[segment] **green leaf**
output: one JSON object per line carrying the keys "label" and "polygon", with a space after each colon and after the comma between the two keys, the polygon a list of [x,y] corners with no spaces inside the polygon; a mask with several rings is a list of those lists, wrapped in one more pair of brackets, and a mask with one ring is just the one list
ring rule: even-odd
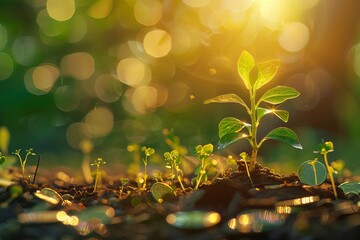
{"label": "green leaf", "polygon": [[271,60],[269,61],[268,61],[257,64],[258,74],[257,80],[256,81],[254,85],[255,90],[259,89],[260,88],[272,80],[276,74],[280,65],[280,61],[278,60]]}
{"label": "green leaf", "polygon": [[320,162],[316,159],[314,160],[309,160],[304,162],[299,166],[298,171],[298,176],[301,182],[305,184],[314,185],[319,185],[321,184],[325,181],[326,177],[326,167]]}
{"label": "green leaf", "polygon": [[218,143],[218,149],[221,150],[223,149],[232,143],[242,139],[248,138],[249,136],[249,135],[242,133],[230,133],[226,135],[225,135],[221,138],[220,139]]}
{"label": "green leaf", "polygon": [[211,144],[207,144],[203,146],[202,150],[205,154],[210,155],[213,151],[213,145]]}
{"label": "green leaf", "polygon": [[254,60],[252,56],[249,52],[245,51],[243,51],[238,60],[237,64],[237,68],[239,76],[241,77],[247,89],[250,89],[251,86],[250,81],[250,73],[252,69],[253,69],[255,65]]}
{"label": "green leaf", "polygon": [[346,194],[351,193],[360,194],[360,182],[356,182],[350,181],[352,182],[345,182],[339,185],[338,187],[342,189],[345,195]]}
{"label": "green leaf", "polygon": [[257,104],[258,104],[263,101],[272,104],[279,104],[289,99],[292,99],[297,97],[301,94],[294,89],[294,88],[283,86],[277,86],[273,88],[264,93],[264,94],[259,100]]}
{"label": "green leaf", "polygon": [[284,127],[280,127],[275,129],[274,129],[267,134],[262,141],[264,141],[268,139],[272,139],[287,143],[295,148],[302,149],[302,147],[295,132],[292,130],[288,128]]}
{"label": "green leaf", "polygon": [[0,151],[0,165],[2,165],[5,161],[5,156],[2,156]]}
{"label": "green leaf", "polygon": [[237,103],[243,105],[246,109],[247,107],[247,106],[245,102],[237,95],[232,93],[228,93],[230,94],[225,94],[221,95],[208,99],[204,101],[204,104],[217,103]]}
{"label": "green leaf", "polygon": [[287,122],[289,117],[289,112],[285,110],[269,109],[267,109],[259,107],[259,108],[256,109],[257,113],[257,118],[259,122],[265,115],[273,113],[271,114],[273,114],[283,121],[283,122]]}
{"label": "green leaf", "polygon": [[236,118],[232,117],[227,117],[223,119],[222,119],[219,124],[218,126],[219,132],[218,131],[219,137],[220,138],[221,138],[226,135],[232,133],[237,133],[241,131],[247,124],[243,122]]}
{"label": "green leaf", "polygon": [[284,122],[286,123],[288,121],[289,117],[289,112],[285,110],[276,110],[272,111],[274,114],[275,115]]}

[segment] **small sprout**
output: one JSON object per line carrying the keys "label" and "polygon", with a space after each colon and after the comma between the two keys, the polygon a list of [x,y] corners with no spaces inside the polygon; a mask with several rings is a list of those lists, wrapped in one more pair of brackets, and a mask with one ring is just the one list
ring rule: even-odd
{"label": "small sprout", "polygon": [[246,152],[241,152],[243,153],[239,153],[241,154],[239,155],[241,159],[240,161],[244,162],[246,169],[247,174],[252,186],[252,188],[255,188],[251,177],[248,165],[248,156]]}
{"label": "small sprout", "polygon": [[120,195],[120,199],[124,191],[124,187],[129,181],[129,179],[127,178],[121,177],[120,180],[121,184]]}
{"label": "small sprout", "polygon": [[142,160],[144,164],[144,179],[143,186],[141,187],[146,188],[148,174],[147,176],[147,168],[149,157],[150,157],[155,154],[155,149],[151,148],[146,148],[148,147],[144,146],[140,149],[145,153],[145,158],[142,159]]}
{"label": "small sprout", "polygon": [[170,168],[171,170],[171,174],[169,175],[169,179],[172,180],[177,176],[177,179],[183,191],[184,190],[185,190],[184,186],[182,182],[183,172],[180,168],[181,159],[178,151],[177,150],[173,150],[170,152],[165,152],[164,155],[165,160],[166,164],[166,168]]}
{"label": "small sprout", "polygon": [[95,181],[94,185],[94,189],[93,192],[96,192],[100,176],[101,176],[100,167],[101,165],[105,165],[107,163],[101,158],[97,158],[94,162],[89,165],[93,166],[96,166]]}
{"label": "small sprout", "polygon": [[0,151],[0,165],[4,164],[5,160],[5,155],[4,157]]}
{"label": "small sprout", "polygon": [[206,170],[207,165],[210,164],[205,160],[208,160],[208,157],[212,154],[213,150],[213,146],[212,144],[208,144],[203,146],[201,145],[199,145],[195,148],[196,154],[200,161],[200,163],[196,169],[195,167],[195,173],[196,171],[197,175],[195,179],[195,188],[193,189],[197,190],[200,184],[200,182],[206,179],[207,179]]}
{"label": "small sprout", "polygon": [[332,142],[330,141],[326,142],[323,142],[319,145],[317,150],[314,151],[314,153],[318,153],[322,155],[323,155],[324,160],[330,179],[334,193],[334,196],[337,200],[337,193],[336,189],[333,175],[334,171],[334,169],[329,165],[328,160],[328,156],[327,158],[328,153],[333,152],[334,150],[334,146]]}
{"label": "small sprout", "polygon": [[[258,150],[264,142],[270,139],[281,141],[299,149],[303,149],[295,132],[289,128],[281,127],[274,129],[259,141],[257,136],[258,128],[263,117],[270,114],[274,115],[286,123],[289,117],[289,112],[284,110],[279,110],[273,107],[269,109],[260,106],[265,103],[275,105],[285,102],[287,100],[296,98],[300,95],[294,88],[283,86],[276,86],[265,92],[262,96],[258,97],[258,90],[274,78],[280,65],[280,60],[273,60],[262,62],[256,64],[252,55],[248,52],[244,50],[238,59],[237,66],[238,73],[249,93],[249,103],[247,103],[240,97],[234,93],[224,94],[205,100],[203,104],[218,103],[236,103],[244,107],[250,119],[250,124],[233,117],[227,117],[221,120],[218,127],[220,140],[218,146],[220,150],[226,147],[232,143],[245,138],[250,144],[252,151],[250,165],[250,170],[254,170],[257,159]],[[246,133],[241,132],[246,129]]]}
{"label": "small sprout", "polygon": [[31,155],[33,156],[36,155],[33,151],[33,148],[29,148],[31,149],[27,149],[26,152],[25,158],[23,159],[20,154],[21,149],[14,150],[16,151],[12,153],[12,154],[17,156],[19,159],[21,165],[22,175],[23,173],[23,178],[25,181],[25,169],[26,163],[28,159],[28,156]]}

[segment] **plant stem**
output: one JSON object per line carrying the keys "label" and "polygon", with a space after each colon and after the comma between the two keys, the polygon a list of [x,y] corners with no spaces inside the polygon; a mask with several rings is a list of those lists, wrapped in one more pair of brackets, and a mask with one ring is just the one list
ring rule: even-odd
{"label": "plant stem", "polygon": [[326,165],[327,171],[328,171],[332,186],[334,192],[334,196],[336,200],[337,198],[337,193],[334,180],[332,171],[330,171],[330,168],[328,162],[327,153],[324,153],[323,156],[324,156],[324,160]]}
{"label": "plant stem", "polygon": [[247,174],[251,183],[253,189],[254,188],[255,188],[251,177],[247,162],[244,158],[243,160],[240,160],[244,162],[246,168]]}
{"label": "plant stem", "polygon": [[181,177],[179,174],[177,178],[178,178],[178,181],[180,185],[182,190],[185,190],[184,186],[182,182]]}
{"label": "plant stem", "polygon": [[143,188],[146,188],[147,178],[147,164],[148,158],[149,157],[145,156],[145,161],[143,161],[144,163],[144,179]]}
{"label": "plant stem", "polygon": [[256,140],[257,130],[258,124],[256,116],[256,111],[255,96],[256,98],[255,90],[252,89],[254,88],[250,88],[249,91],[250,96],[251,112],[250,119],[251,117],[251,139],[250,143],[252,148],[251,160],[250,165],[250,171],[253,171],[255,168],[255,164],[257,160],[257,155],[258,149],[257,138]]}
{"label": "plant stem", "polygon": [[95,180],[94,187],[94,191],[92,192],[96,192],[98,183],[99,173],[99,166],[101,165],[97,165],[96,172]]}
{"label": "plant stem", "polygon": [[205,158],[201,158],[201,165],[200,172],[197,178],[195,189],[196,190],[198,190],[199,185],[201,181],[203,175],[205,171]]}

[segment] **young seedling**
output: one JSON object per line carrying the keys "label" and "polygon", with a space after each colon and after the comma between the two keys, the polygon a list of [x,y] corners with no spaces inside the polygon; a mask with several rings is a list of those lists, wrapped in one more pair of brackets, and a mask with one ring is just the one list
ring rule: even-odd
{"label": "young seedling", "polygon": [[195,148],[196,154],[200,161],[200,162],[199,166],[194,170],[197,172],[197,175],[195,179],[195,188],[193,189],[197,190],[199,186],[201,181],[203,181],[203,179],[206,179],[206,168],[209,163],[207,162],[208,158],[212,153],[213,151],[213,145],[211,144],[207,144],[203,146],[201,145],[199,145]]}
{"label": "young seedling", "polygon": [[31,154],[32,156],[37,155],[33,152],[33,148],[31,148],[26,150],[26,154],[24,160],[20,154],[21,149],[14,150],[16,151],[12,153],[12,154],[17,156],[19,159],[21,165],[22,175],[23,173],[23,178],[25,181],[25,169],[26,163],[28,159],[28,158]]}
{"label": "young seedling", "polygon": [[[268,90],[259,98],[257,98],[258,90],[273,79],[277,72],[280,64],[280,60],[272,60],[255,64],[254,60],[251,54],[244,50],[239,58],[237,64],[238,73],[249,93],[249,102],[248,104],[239,96],[233,93],[221,95],[205,100],[204,104],[215,103],[237,103],[244,107],[250,118],[251,123],[247,123],[233,117],[227,117],[221,120],[218,127],[219,131],[219,144],[218,148],[221,150],[230,144],[239,140],[244,139],[248,140],[252,149],[251,153],[250,170],[254,170],[257,159],[258,150],[266,140],[273,139],[287,143],[296,148],[303,149],[295,132],[289,128],[281,127],[274,129],[258,142],[257,133],[260,121],[265,115],[273,114],[286,123],[289,117],[289,112],[284,110],[280,110],[274,107],[268,108],[259,106],[263,103],[268,103],[274,105],[280,104],[287,100],[298,97],[299,93],[294,88],[283,86],[277,86]],[[241,132],[246,127],[247,133]]]}
{"label": "young seedling", "polygon": [[252,188],[255,188],[251,177],[249,169],[247,160],[248,158],[248,156],[246,152],[243,152],[239,155],[241,159],[240,161],[244,162],[244,166],[245,164],[247,174],[252,186]]}
{"label": "young seedling", "polygon": [[166,163],[166,168],[170,168],[171,169],[171,173],[169,177],[169,179],[173,180],[175,177],[176,176],[177,176],[177,179],[180,185],[182,190],[185,190],[184,186],[182,182],[183,172],[180,168],[181,159],[178,151],[177,150],[173,150],[170,152],[165,152],[164,155]]}
{"label": "young seedling", "polygon": [[97,158],[94,162],[89,165],[94,166],[96,166],[95,179],[94,188],[93,192],[96,192],[101,175],[100,167],[101,165],[105,165],[107,163],[101,158]]}
{"label": "young seedling", "polygon": [[326,168],[328,172],[329,176],[332,186],[334,192],[334,196],[336,200],[337,198],[337,193],[333,176],[334,170],[329,164],[328,161],[328,156],[327,158],[328,153],[333,152],[334,150],[334,146],[332,142],[330,141],[326,142],[323,142],[319,145],[318,150],[314,151],[314,153],[318,153],[322,155],[323,155],[324,160]]}
{"label": "young seedling", "polygon": [[124,186],[128,183],[129,179],[127,178],[121,177],[120,180],[121,184],[120,195],[120,199],[124,191]]}
{"label": "young seedling", "polygon": [[146,188],[148,174],[147,176],[147,169],[148,161],[151,156],[155,154],[155,149],[151,148],[147,148],[146,146],[143,146],[141,150],[145,153],[145,158],[142,159],[142,160],[144,164],[144,177],[143,188]]}

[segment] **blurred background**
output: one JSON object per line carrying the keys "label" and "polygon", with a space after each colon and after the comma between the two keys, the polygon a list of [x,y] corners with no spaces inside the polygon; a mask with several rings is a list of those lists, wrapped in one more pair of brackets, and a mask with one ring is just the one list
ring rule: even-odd
{"label": "blurred background", "polygon": [[[8,154],[19,148],[23,149],[34,148],[35,152],[43,154],[43,166],[80,166],[83,153],[90,152],[91,158],[103,157],[109,164],[129,164],[133,159],[135,146],[147,146],[155,148],[160,155],[169,149],[162,130],[167,129],[179,138],[182,145],[187,148],[190,156],[195,145],[210,143],[218,145],[217,124],[223,117],[232,116],[248,121],[246,113],[238,104],[220,104],[204,105],[203,100],[221,94],[233,92],[247,99],[247,92],[237,73],[236,62],[242,51],[248,50],[258,62],[278,58],[282,63],[275,80],[266,86],[285,85],[295,87],[302,95],[298,98],[284,103],[279,107],[290,111],[290,121],[285,124],[276,118],[268,117],[262,124],[259,136],[263,136],[274,127],[284,125],[297,132],[304,149],[300,151],[282,143],[267,141],[260,150],[260,161],[282,172],[295,171],[301,162],[317,157],[313,153],[322,139],[334,141],[335,152],[329,155],[330,160],[344,160],[345,167],[359,175],[360,116],[360,0],[339,1],[335,0],[177,0],[0,0],[0,126],[7,128],[10,134],[10,142],[8,148],[4,135],[0,139],[3,153]],[[250,149],[247,141],[235,143],[225,150],[216,153],[223,156],[231,154],[235,156]]]}

